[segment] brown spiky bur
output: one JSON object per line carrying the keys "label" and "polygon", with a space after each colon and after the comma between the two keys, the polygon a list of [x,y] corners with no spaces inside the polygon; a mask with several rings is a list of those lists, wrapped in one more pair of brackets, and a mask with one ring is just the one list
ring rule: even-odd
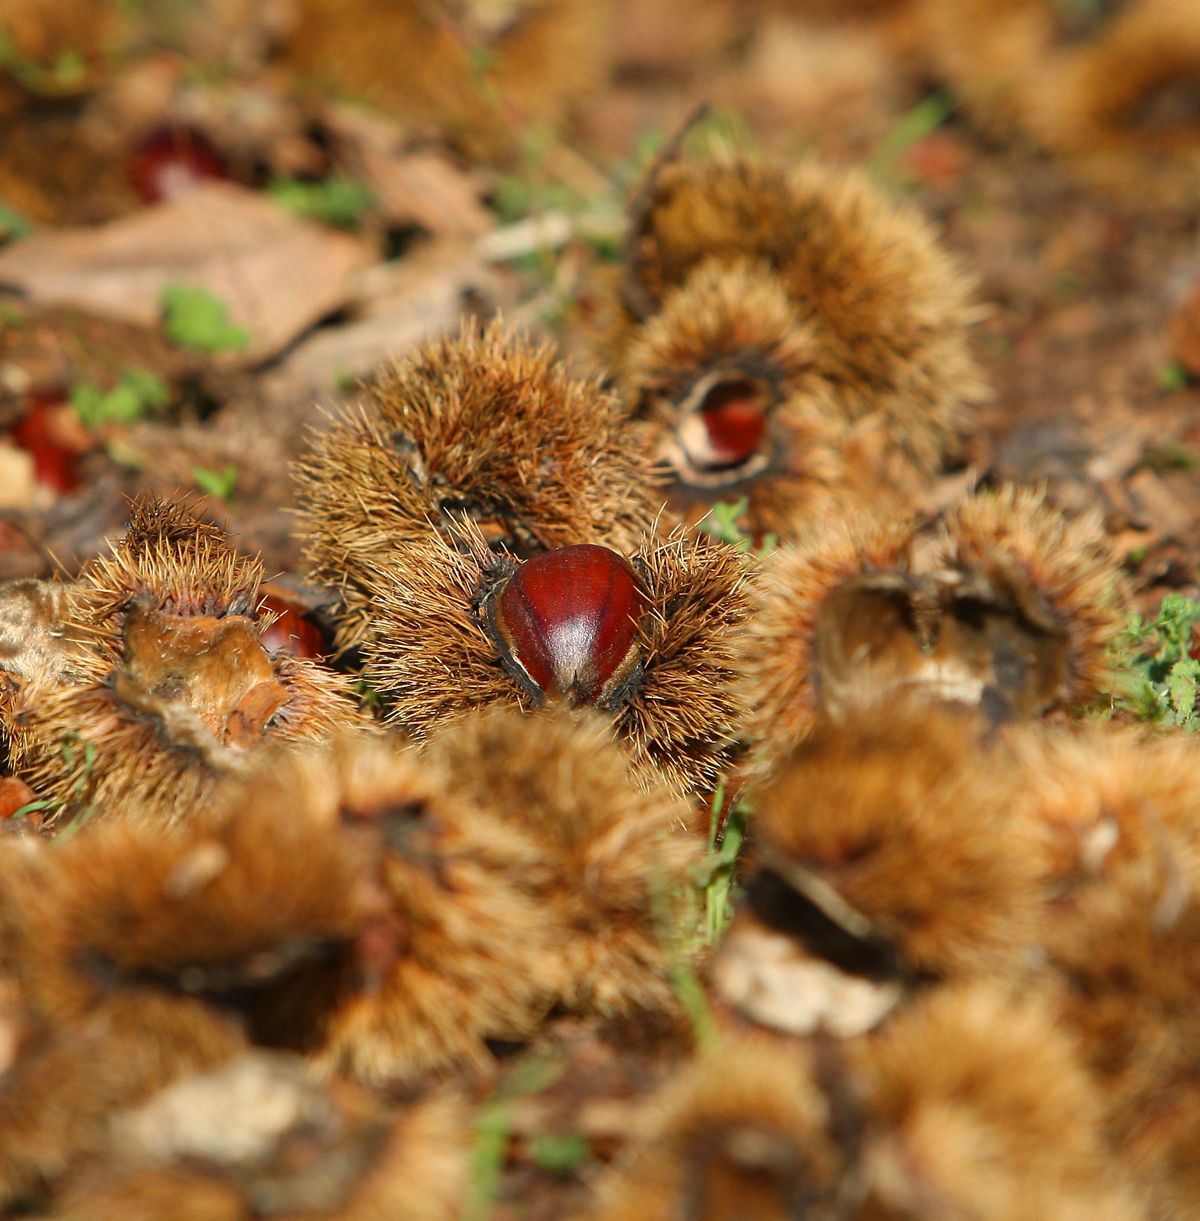
{"label": "brown spiky bur", "polygon": [[1041,943],[1057,984],[1060,1019],[1079,1041],[1083,1059],[1097,1081],[1108,1140],[1154,1206],[1154,1216],[1189,1216],[1200,1199],[1199,1173],[1200,1089],[1197,1085],[1197,1048],[1200,1036],[1196,999],[1200,992],[1200,907],[1192,890],[1180,885],[1181,863],[1176,861],[1177,872],[1123,868],[1104,884],[1087,887],[1049,908]]}
{"label": "brown spiky bur", "polygon": [[817,341],[769,266],[747,262],[727,264],[715,259],[700,265],[635,335],[623,357],[620,382],[626,398],[653,427],[657,456],[672,477],[669,493],[676,507],[694,521],[716,500],[746,497],[747,530],[790,537],[801,522],[818,519],[844,484],[828,384],[816,373]]}
{"label": "brown spiky bur", "polygon": [[[366,1080],[387,1082],[457,1069],[482,1069],[492,1062],[487,1040],[517,1041],[532,1034],[563,987],[562,934],[519,880],[540,870],[540,848],[532,837],[459,799],[401,744],[371,735],[353,735],[318,748],[284,751],[263,761],[256,774],[231,782],[218,797],[220,809],[235,822],[244,810],[260,809],[283,821],[300,813],[321,826],[367,836],[374,846],[364,873],[383,896],[383,912],[340,957],[339,986],[321,999],[319,1012],[294,1041],[327,1065]],[[288,1010],[307,1001],[302,979],[294,989],[276,993],[274,1012],[285,1029],[292,1024]]]}
{"label": "brown spiky bur", "polygon": [[71,639],[67,587],[54,582],[25,579],[0,584],[0,726],[7,754],[8,769],[18,771],[25,765],[30,749],[25,725],[28,710],[36,707],[47,693],[78,678],[71,656],[79,643]]}
{"label": "brown spiky bur", "polygon": [[[46,98],[64,99],[84,93],[105,74],[119,31],[120,7],[111,0],[0,0],[0,28],[4,31],[6,47],[5,63],[0,68],[0,117],[29,107]],[[74,70],[64,73],[61,65],[69,58]]]}
{"label": "brown spiky bur", "polygon": [[1108,1221],[1132,1221],[1145,1215],[1115,1170],[1100,1131],[1101,1097],[1079,1059],[1077,1046],[1044,996],[1035,991],[1016,998],[1006,989],[979,983],[935,992],[898,1017],[875,1039],[850,1046],[848,1053],[861,1069],[866,1113],[863,1158],[867,1197],[861,1215],[873,1217],[967,1216],[996,1221],[1021,1221],[1028,1217],[1104,1218]]}
{"label": "brown spiky bur", "polygon": [[1030,852],[1038,857],[1051,910],[1068,910],[1079,895],[1092,886],[1128,885],[1136,881],[1182,899],[1200,880],[1200,761],[1187,735],[1149,733],[1143,728],[1105,724],[1056,728],[1039,726],[1008,732],[1006,747],[1023,780],[1013,811],[1013,834],[1025,838]]}
{"label": "brown spiky bur", "polygon": [[761,1025],[800,1035],[823,1031],[846,1037],[873,1029],[910,997],[929,986],[974,977],[1017,978],[1035,939],[1039,894],[1036,858],[1008,836],[1013,793],[1001,766],[980,768],[987,755],[975,718],[914,703],[905,706],[892,700],[841,726],[824,724],[754,796],[760,868],[748,885],[747,902],[719,948],[712,975],[720,996],[743,1016]]}
{"label": "brown spiky bur", "polygon": [[1111,646],[1126,622],[1129,607],[1128,588],[1097,512],[1067,518],[1034,489],[1006,485],[968,497],[945,517],[936,569],[946,586],[935,658],[947,671],[962,669],[964,682],[975,681],[1020,716],[1039,715],[1051,709],[1095,702],[1111,688]]}
{"label": "brown spiky bur", "polygon": [[538,846],[537,862],[512,879],[538,902],[543,917],[561,927],[566,984],[560,1001],[570,1007],[614,1017],[647,1010],[675,1011],[678,1003],[671,976],[672,956],[685,957],[702,849],[699,839],[685,831],[693,810],[660,782],[637,786],[603,716],[557,711],[528,715],[501,707],[464,719],[434,736],[422,753],[456,798],[518,829]]}
{"label": "brown spiky bur", "polygon": [[38,1014],[39,1029],[0,1081],[0,1200],[6,1205],[35,1203],[75,1160],[103,1148],[109,1120],[119,1109],[149,1096],[178,1076],[223,1062],[245,1050],[246,1041],[240,1025],[198,1002],[128,995],[99,1003],[86,1017],[68,1024],[46,1028]]}
{"label": "brown spiky bur", "polygon": [[350,680],[313,660],[265,649],[261,637],[270,620],[256,617],[262,561],[238,554],[222,530],[196,519],[185,505],[150,499],[134,503],[127,533],[111,552],[86,563],[76,584],[67,589],[66,618],[83,647],[76,651],[70,683],[48,692],[25,714],[32,762],[27,777],[36,790],[68,815],[120,803],[128,815],[168,822],[196,810],[221,774],[242,764],[263,742],[316,740],[360,719]]}
{"label": "brown spiky bur", "polygon": [[257,1051],[177,1081],[137,1107],[113,1117],[108,1146],[91,1163],[80,1166],[56,1202],[62,1215],[163,1216],[152,1209],[157,1200],[171,1203],[171,1216],[278,1216],[454,1218],[460,1214],[465,1187],[470,1134],[465,1106],[450,1094],[440,1094],[390,1105],[343,1080],[322,1081],[301,1058]]}
{"label": "brown spiky bur", "polygon": [[1010,748],[1022,780],[1013,811],[1013,832],[1026,842],[1041,871],[1044,909],[1039,939],[1064,1022],[1080,1041],[1084,1058],[1102,1090],[1108,1137],[1164,1215],[1185,1215],[1200,1197],[1194,1135],[1200,1115],[1200,1090],[1196,1090],[1196,1048],[1200,1030],[1195,1013],[1200,977],[1196,968],[1200,913],[1195,897],[1200,874],[1200,764],[1188,734],[1150,735],[1141,730],[1106,725],[1013,734]]}
{"label": "brown spiky bur", "polygon": [[904,686],[926,665],[922,643],[911,607],[914,527],[911,522],[857,513],[810,530],[796,545],[783,547],[766,557],[749,592],[751,610],[740,643],[740,664],[749,714],[747,732],[764,766],[788,756],[825,715],[839,720],[858,706]]}
{"label": "brown spiky bur", "polygon": [[656,1221],[665,1217],[743,1218],[747,1221],[783,1221],[800,1216],[823,1220],[845,1215],[855,1192],[846,1145],[829,1098],[823,1093],[811,1060],[800,1048],[749,1037],[726,1040],[683,1069],[645,1108],[629,1143],[630,1155],[599,1183],[596,1212],[587,1214],[608,1221]]}
{"label": "brown spiky bur", "polygon": [[[735,642],[747,616],[746,569],[740,551],[678,529],[660,541],[650,537],[627,559],[609,551],[610,567],[631,572],[639,605],[630,666],[622,668],[623,682],[586,699],[611,716],[617,736],[638,770],[648,769],[681,794],[708,795],[740,756],[738,738],[745,710],[734,684]],[[379,574],[374,636],[364,648],[366,677],[389,703],[389,721],[420,740],[476,709],[500,704],[528,710],[545,702],[580,702],[580,683],[570,681],[563,690],[541,690],[513,657],[495,622],[494,606],[528,563],[553,568],[588,545],[552,551],[525,562],[491,551],[479,529],[465,522],[456,533],[457,547],[435,537],[399,555]],[[543,585],[551,620],[561,612],[551,579]],[[573,613],[574,585],[561,589],[562,615]],[[523,637],[540,628],[535,622]]]}
{"label": "brown spiky bur", "polygon": [[[223,1061],[246,1046],[242,1022],[216,1011],[197,999],[150,988],[124,987],[106,976],[106,962],[92,956],[86,933],[74,938],[80,923],[90,926],[103,901],[77,921],[87,902],[58,909],[71,880],[59,867],[66,858],[77,878],[87,849],[81,834],[70,856],[63,848],[5,839],[0,861],[4,881],[2,953],[6,984],[16,983],[16,997],[5,994],[5,1067],[0,1077],[0,1200],[34,1200],[76,1157],[102,1145],[106,1122],[115,1109],[151,1094],[176,1075]],[[132,886],[141,853],[122,853],[121,872],[107,880],[109,892]]]}
{"label": "brown spiky bur", "polygon": [[1053,0],[923,0],[920,7],[925,48],[935,70],[955,89],[979,124],[1003,136],[1023,138],[1068,160],[1083,176],[1110,190],[1173,207],[1196,203],[1200,150],[1200,15],[1187,0],[1133,0],[1080,5]]}
{"label": "brown spiky bur", "polygon": [[1111,646],[1126,620],[1127,585],[1096,516],[1065,517],[1034,490],[1006,485],[968,497],[945,515],[934,543],[910,521],[860,513],[812,530],[798,542],[766,558],[752,594],[752,615],[742,645],[743,684],[750,709],[749,734],[764,769],[804,738],[822,717],[841,722],[862,706],[900,695],[920,695],[932,702],[977,708],[991,721],[1034,717],[1102,699],[1111,685]]}
{"label": "brown spiky bur", "polygon": [[608,63],[609,7],[601,0],[444,0],[433,6],[414,0],[396,0],[382,9],[370,0],[300,0],[294,32],[284,45],[285,60],[305,79],[395,112],[399,118],[432,126],[473,157],[511,162],[519,152],[518,134],[532,125],[552,129],[562,125],[579,102],[602,84]]}
{"label": "brown spiky bur", "polygon": [[337,949],[365,932],[386,907],[370,871],[375,852],[368,836],[336,835],[306,814],[296,801],[288,812],[247,803],[234,816],[197,815],[179,828],[164,828],[118,817],[88,827],[40,856],[45,865],[18,893],[24,923],[20,967],[32,1004],[54,1022],[74,1021],[117,997],[158,997],[188,1007],[204,1002],[242,1014],[252,1032],[269,1037],[269,995],[299,975],[313,988],[326,973],[337,977]]}
{"label": "brown spiky bur", "polygon": [[628,550],[652,525],[662,498],[656,493],[648,440],[642,425],[628,421],[616,402],[593,385],[569,378],[548,344],[526,338],[497,321],[482,330],[469,320],[457,336],[442,336],[423,345],[365,388],[364,401],[315,437],[295,471],[299,505],[315,577],[341,589],[346,604],[337,642],[342,648],[358,643],[369,631],[378,569],[391,564],[399,551],[439,531],[451,538],[454,524],[465,517],[477,523],[494,547],[522,555],[589,540]]}
{"label": "brown spiky bur", "polygon": [[[624,378],[644,327],[667,310],[673,292],[699,294],[703,265],[728,268],[733,276],[743,275],[747,261],[762,268],[775,279],[773,315],[782,296],[805,324],[813,355],[812,372],[829,390],[821,399],[841,425],[876,414],[884,420],[890,443],[922,472],[936,469],[947,446],[968,422],[968,405],[983,396],[983,387],[966,338],[978,310],[971,303],[972,281],[939,245],[932,229],[915,211],[887,200],[863,177],[810,162],[788,172],[778,166],[735,159],[689,162],[667,157],[656,162],[634,203],[624,277],[604,344],[606,360]],[[695,331],[675,307],[685,329],[679,341],[685,351]],[[761,334],[753,319],[744,315],[740,325],[749,335]],[[632,405],[641,402],[641,387],[625,386]]]}

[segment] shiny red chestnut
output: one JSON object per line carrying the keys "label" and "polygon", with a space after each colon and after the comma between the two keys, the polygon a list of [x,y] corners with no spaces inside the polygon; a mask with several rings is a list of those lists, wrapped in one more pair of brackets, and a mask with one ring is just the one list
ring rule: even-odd
{"label": "shiny red chestnut", "polygon": [[603,546],[582,544],[546,552],[525,561],[491,599],[486,612],[504,663],[519,681],[536,695],[565,698],[574,703],[610,701],[627,685],[639,662],[638,625],[647,603],[633,568],[623,557]]}
{"label": "shiny red chestnut", "polygon": [[320,658],[327,654],[326,643],[320,629],[304,615],[305,609],[302,605],[273,593],[269,593],[262,598],[261,610],[275,614],[278,618],[262,633],[261,643],[270,653],[281,649],[297,657]]}
{"label": "shiny red chestnut", "polygon": [[34,477],[38,483],[64,494],[75,491],[81,484],[79,464],[87,443],[78,435],[80,427],[66,403],[66,396],[56,390],[34,391],[29,395],[27,412],[11,429],[11,437],[14,444],[31,454],[34,466]]}
{"label": "shiny red chestnut", "polygon": [[759,450],[766,432],[767,418],[767,396],[758,384],[750,380],[735,379],[715,385],[704,398],[700,412],[707,434],[710,449],[709,466],[733,466],[742,464]]}
{"label": "shiny red chestnut", "polygon": [[146,138],[133,153],[128,168],[131,183],[139,196],[145,203],[154,203],[179,197],[203,180],[228,179],[231,173],[219,152],[202,133],[187,126],[158,130]]}

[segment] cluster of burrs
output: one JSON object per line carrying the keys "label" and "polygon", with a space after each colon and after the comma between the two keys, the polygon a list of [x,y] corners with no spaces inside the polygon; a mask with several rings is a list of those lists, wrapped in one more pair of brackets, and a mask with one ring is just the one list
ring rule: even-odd
{"label": "cluster of burrs", "polygon": [[[912,513],[870,491],[927,484],[980,392],[967,346],[968,282],[920,221],[851,175],[730,160],[692,164],[668,147],[635,197],[626,264],[612,286],[604,341],[615,391],[567,375],[551,349],[494,323],[430,342],[381,373],[312,440],[296,474],[298,516],[332,642],[326,656],[306,656],[294,611],[265,596],[262,565],[184,504],[135,502],[127,534],[68,583],[19,582],[0,592],[8,818],[0,846],[0,1200],[5,1208],[59,1216],[458,1218],[472,1197],[473,1133],[510,1059],[584,1024],[614,1060],[650,1043],[676,1076],[643,1104],[577,1202],[581,1217],[1125,1217],[1187,1215],[1199,1094],[1191,1031],[1195,768],[1186,745],[1069,718],[1102,702],[1127,594],[1097,519],[1064,517],[1033,490],[979,490],[940,514]],[[711,856],[732,792],[754,809],[728,933],[715,937]],[[744,496],[750,536],[776,535],[771,553],[695,530],[696,505]]]}

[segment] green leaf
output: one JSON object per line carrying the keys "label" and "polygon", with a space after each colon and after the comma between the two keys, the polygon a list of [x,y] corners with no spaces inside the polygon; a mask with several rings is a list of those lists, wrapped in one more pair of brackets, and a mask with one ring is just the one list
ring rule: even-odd
{"label": "green leaf", "polygon": [[5,203],[0,202],[0,242],[5,242],[25,236],[31,231],[32,226],[28,219]]}
{"label": "green leaf", "polygon": [[877,176],[886,177],[894,173],[897,163],[912,147],[931,134],[947,120],[956,108],[953,97],[946,90],[937,90],[915,105],[893,128],[878,145],[868,160],[868,169]]}
{"label": "green leaf", "polygon": [[1160,722],[1188,730],[1200,729],[1200,716],[1196,708],[1197,689],[1200,682],[1200,661],[1191,657],[1200,617],[1200,602],[1177,593],[1165,594],[1155,619],[1148,621],[1139,615],[1133,614],[1112,648],[1115,676],[1112,691],[1113,705],[1140,719],[1154,723]]}
{"label": "green leaf", "polygon": [[229,500],[235,491],[238,475],[237,466],[229,463],[222,471],[214,471],[208,468],[197,466],[192,469],[193,479],[198,489],[206,494],[225,501]]}
{"label": "green leaf", "polygon": [[222,351],[246,348],[250,343],[250,336],[246,328],[231,323],[226,305],[205,288],[193,285],[177,284],[165,286],[161,299],[165,333],[172,342],[179,346],[213,353]]}
{"label": "green leaf", "polygon": [[738,547],[744,550],[749,549],[752,540],[740,527],[739,520],[747,509],[748,500],[744,497],[735,502],[718,502],[712,505],[707,515],[698,524],[698,528],[703,532],[721,541]]}
{"label": "green leaf", "polygon": [[591,1155],[590,1143],[583,1134],[576,1132],[563,1133],[544,1133],[533,1136],[529,1142],[529,1156],[539,1168],[564,1177],[572,1175]]}
{"label": "green leaf", "polygon": [[53,807],[58,803],[52,799],[38,799],[27,803],[14,811],[10,817],[14,819],[20,818],[32,813]]}
{"label": "green leaf", "polygon": [[1182,365],[1177,362],[1169,362],[1159,367],[1157,377],[1159,388],[1165,392],[1176,392],[1186,387],[1188,380],[1188,375]]}
{"label": "green leaf", "polygon": [[282,178],[273,180],[266,190],[280,205],[296,215],[334,227],[349,229],[358,228],[366,215],[375,204],[375,195],[367,185],[351,178],[336,175],[316,182]]}
{"label": "green leaf", "polygon": [[1168,681],[1168,688],[1172,707],[1176,715],[1181,721],[1189,719],[1195,711],[1197,688],[1197,679],[1200,675],[1200,662],[1190,659],[1176,663],[1172,668]]}
{"label": "green leaf", "polygon": [[163,380],[145,369],[133,368],[125,371],[116,385],[107,390],[87,382],[77,383],[70,391],[70,401],[81,422],[92,430],[107,422],[129,423],[164,409],[170,401],[170,390]]}

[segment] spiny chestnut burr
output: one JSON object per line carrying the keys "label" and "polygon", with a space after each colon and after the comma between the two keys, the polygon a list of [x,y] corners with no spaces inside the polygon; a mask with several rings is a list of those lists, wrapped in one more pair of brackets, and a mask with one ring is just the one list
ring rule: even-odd
{"label": "spiny chestnut burr", "polygon": [[279,1027],[272,1017],[280,992],[287,996],[286,1017],[295,1027],[339,977],[337,952],[377,920],[383,901],[371,873],[372,847],[360,837],[332,833],[293,805],[289,810],[242,808],[234,819],[198,812],[189,824],[170,828],[109,819],[88,825],[16,871],[4,860],[5,894],[20,911],[13,953],[36,1020],[39,1036],[0,1082],[0,1199],[15,1185],[30,1148],[55,1175],[77,1150],[94,1150],[115,1114],[191,1071],[226,1062]]}
{"label": "spiny chestnut burr", "polygon": [[448,793],[470,808],[522,834],[536,846],[535,860],[509,872],[509,882],[537,900],[544,927],[561,929],[557,950],[564,969],[564,989],[556,1001],[574,1011],[598,1013],[608,1018],[656,1013],[682,1018],[671,972],[671,956],[683,953],[695,922],[693,891],[702,852],[702,839],[686,832],[692,808],[661,783],[637,784],[604,716],[591,709],[570,711],[557,706],[528,715],[501,706],[469,716],[438,733],[422,748],[421,759]]}
{"label": "spiny chestnut burr", "polygon": [[795,545],[783,547],[767,557],[749,595],[754,609],[740,642],[743,685],[750,712],[746,731],[765,769],[788,756],[824,717],[876,699],[880,691],[899,686],[924,660],[906,604],[911,578],[914,524],[906,519],[890,520],[862,513],[850,513],[805,533]]}
{"label": "spiny chestnut burr", "polygon": [[1064,4],[1054,0],[919,0],[924,45],[934,70],[951,85],[977,123],[999,135],[1020,137],[1066,160],[1080,175],[1113,192],[1176,207],[1196,205],[1200,195],[1200,10],[1185,0],[1142,0],[1128,3]]}
{"label": "spiny chestnut burr", "polygon": [[1170,895],[1187,878],[1189,887],[1200,885],[1200,760],[1185,734],[1148,735],[1143,727],[1108,724],[1064,728],[1039,725],[1008,732],[1013,759],[1022,777],[1021,790],[1012,812],[1012,836],[1028,840],[1029,850],[1039,858],[1047,889],[1068,903],[1092,885],[1111,890],[1141,877],[1150,891]]}
{"label": "spiny chestnut burr", "polygon": [[988,981],[932,992],[875,1038],[848,1046],[846,1060],[856,1069],[862,1110],[862,1150],[868,1205],[860,1215],[876,1217],[970,1217],[995,1221],[1020,1221],[1034,1217],[1135,1221],[1146,1216],[1143,1194],[1130,1191],[1128,1160],[1115,1156],[1103,1127],[1103,1095],[1044,991],[1034,986],[1017,995]]}
{"label": "spiny chestnut burr", "polygon": [[[676,477],[685,485],[718,484],[735,473],[771,482],[770,467],[806,462],[788,439],[788,429],[805,420],[824,419],[843,438],[865,419],[876,419],[887,444],[880,459],[902,459],[911,479],[936,469],[948,446],[969,422],[969,407],[985,390],[966,338],[978,311],[972,303],[973,281],[938,243],[930,226],[915,212],[888,201],[864,178],[809,162],[792,169],[737,157],[693,162],[680,158],[677,140],[652,167],[633,201],[623,277],[608,304],[608,325],[599,345],[631,412],[667,424],[677,440]],[[717,390],[710,430],[707,396]],[[808,478],[822,482],[820,465]]]}
{"label": "spiny chestnut burr", "polygon": [[26,767],[32,750],[28,725],[29,715],[51,691],[80,677],[73,664],[74,648],[70,637],[67,587],[56,582],[22,579],[0,584],[0,736],[6,749],[8,769],[19,773]]}
{"label": "spiny chestnut burr", "polygon": [[859,513],[831,523],[767,558],[753,594],[759,608],[743,641],[746,693],[753,710],[749,728],[765,766],[785,755],[823,717],[838,721],[857,708],[905,693],[976,710],[988,721],[1039,717],[1053,710],[1094,701],[1106,694],[1111,674],[1110,647],[1125,618],[1126,584],[1095,514],[1066,518],[1034,490],[1008,485],[968,497],[946,512],[932,546],[924,546],[918,524]]}
{"label": "spiny chestnut burr", "polygon": [[[737,549],[678,530],[662,541],[648,536],[626,562],[603,547],[549,553],[527,571],[514,557],[491,551],[481,531],[467,521],[452,544],[433,534],[425,544],[395,553],[376,573],[375,630],[363,647],[365,678],[385,697],[390,722],[419,740],[480,707],[505,704],[527,710],[546,700],[591,701],[605,710],[636,766],[683,793],[708,794],[738,756],[743,706],[734,685],[734,643],[745,616],[746,563]],[[585,579],[560,599],[554,586],[579,563]]]}
{"label": "spiny chestnut burr", "polygon": [[816,373],[816,340],[811,326],[791,304],[771,269],[753,264],[727,264],[715,259],[701,266],[627,346],[619,388],[652,430],[656,456],[670,474],[669,496],[677,509],[691,518],[700,516],[716,499],[746,497],[749,530],[789,538],[803,522],[817,518],[845,482],[828,386]]}
{"label": "spiny chestnut burr", "polygon": [[[1194,1069],[1200,1026],[1195,999],[1200,988],[1200,904],[1196,899],[1194,816],[1189,851],[1179,851],[1177,834],[1192,803],[1191,795],[1161,823],[1151,802],[1161,796],[1149,784],[1136,816],[1147,833],[1141,846],[1121,828],[1098,877],[1086,858],[1079,883],[1050,893],[1039,945],[1047,974],[1057,983],[1058,1023],[1078,1039],[1083,1059],[1098,1085],[1109,1146],[1132,1171],[1152,1217],[1188,1216],[1200,1197],[1197,1137],[1200,1121],[1200,1089]],[[1101,824],[1098,834],[1090,837],[1088,857],[1099,858],[1113,839],[1113,830]],[[1157,761],[1150,755],[1144,767],[1152,768]]]}
{"label": "spiny chestnut burr", "polygon": [[564,946],[569,935],[525,881],[544,868],[538,843],[521,827],[462,797],[399,740],[369,733],[346,733],[318,746],[274,751],[216,790],[212,806],[234,826],[248,812],[283,823],[293,820],[334,844],[363,841],[370,853],[362,872],[384,895],[381,917],[343,949],[334,988],[288,993],[275,1008],[281,1027],[324,1066],[373,1082],[409,1080],[432,1073],[485,1068],[492,1060],[488,1040],[517,1041],[531,1036],[565,988]]}
{"label": "spiny chestnut burr", "polygon": [[841,1210],[848,1202],[847,1184],[858,1179],[835,1114],[837,1107],[823,1091],[820,1076],[805,1049],[756,1036],[726,1037],[706,1054],[685,1065],[637,1114],[627,1157],[598,1181],[596,1221],[661,1221],[666,1218],[738,1219],[742,1221],[776,1221],[856,1215]]}
{"label": "spiny chestnut burr", "polygon": [[265,648],[256,614],[263,566],[257,557],[240,556],[223,531],[194,517],[187,506],[148,498],[134,503],[128,533],[111,551],[88,562],[64,595],[62,630],[74,641],[70,672],[28,708],[23,729],[30,754],[26,779],[68,818],[87,805],[103,810],[118,802],[129,815],[165,821],[188,816],[223,772],[242,765],[248,754],[269,740],[308,741],[362,720],[349,679],[314,660]]}
{"label": "spiny chestnut burr", "polygon": [[639,621],[648,604],[630,562],[608,548],[586,543],[546,552],[523,562],[487,602],[487,617],[502,658],[509,671],[537,697],[564,698],[572,702],[608,704],[618,697],[634,676],[638,658]]}
{"label": "spiny chestnut burr", "polygon": [[596,0],[506,0],[501,4],[477,0],[430,6],[418,0],[393,0],[383,7],[370,0],[299,0],[294,32],[284,43],[283,58],[305,78],[395,112],[403,121],[433,128],[472,157],[512,162],[518,154],[517,134],[533,125],[553,129],[560,127],[575,106],[602,84],[608,61],[609,6]]}
{"label": "spiny chestnut burr", "polygon": [[1096,511],[1068,518],[1034,489],[1005,485],[967,497],[945,515],[932,575],[942,584],[942,617],[934,658],[942,669],[970,674],[988,694],[1019,716],[1037,716],[1053,708],[1087,704],[1104,697],[1112,683],[1111,647],[1127,618],[1129,587]]}
{"label": "spiny chestnut burr", "polygon": [[753,795],[761,867],[748,885],[748,902],[722,941],[711,976],[721,996],[749,1021],[798,1035],[827,1032],[848,1037],[874,1028],[927,987],[971,978],[1020,979],[1037,933],[1039,861],[1009,830],[1018,781],[1001,748],[985,749],[968,718],[936,707],[892,700],[884,715],[867,708],[846,725],[823,724]]}
{"label": "spiny chestnut burr", "polygon": [[482,332],[468,321],[457,336],[438,338],[420,347],[365,388],[361,408],[340,415],[329,430],[316,436],[294,471],[314,580],[337,587],[343,599],[336,642],[342,648],[358,645],[370,632],[377,571],[400,560],[400,551],[434,535],[450,538],[457,523],[468,518],[484,532],[494,550],[525,557],[556,547],[592,542],[627,551],[652,527],[660,504],[646,426],[629,420],[617,402],[594,386],[567,378],[548,345],[537,344],[495,322]]}

